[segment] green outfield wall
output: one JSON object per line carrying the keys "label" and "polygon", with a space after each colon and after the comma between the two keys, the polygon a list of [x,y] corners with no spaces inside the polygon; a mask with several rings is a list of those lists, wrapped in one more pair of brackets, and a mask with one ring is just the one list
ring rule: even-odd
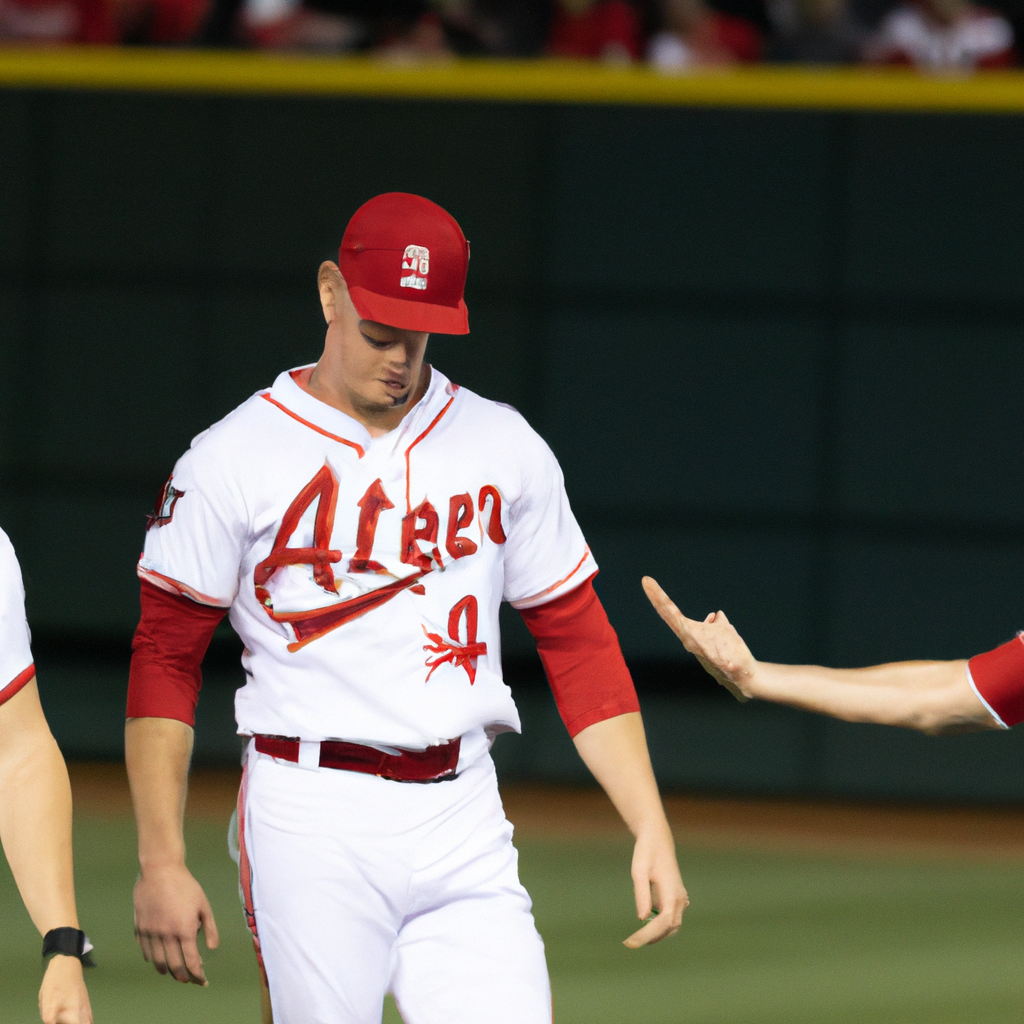
{"label": "green outfield wall", "polygon": [[[641,574],[654,574],[689,613],[725,607],[761,657],[852,665],[895,658],[964,656],[998,644],[1024,625],[1024,80],[1012,74],[956,83],[895,76],[759,73],[685,80],[551,68],[458,68],[415,73],[338,62],[260,62],[133,53],[108,59],[0,54],[0,519],[21,555],[40,666],[52,675],[50,706],[62,738],[80,757],[116,749],[125,651],[138,609],[134,572],[146,512],[188,439],[289,366],[316,359],[323,336],[315,291],[316,266],[335,252],[347,215],[371,194],[392,189],[422,192],[453,211],[473,244],[468,291],[472,335],[431,340],[433,362],[457,382],[520,408],[557,451],[577,513],[603,569],[597,584],[652,710],[663,776],[679,787],[1024,800],[1024,770],[1012,735],[940,741],[839,725],[775,710],[734,707],[705,692],[638,588]],[[225,755],[233,670],[219,666],[211,678],[209,755]],[[555,776],[572,768],[527,739],[507,741],[509,771]],[[513,622],[505,647],[512,671],[530,677],[530,638]],[[523,703],[550,725],[547,697],[524,681]]]}

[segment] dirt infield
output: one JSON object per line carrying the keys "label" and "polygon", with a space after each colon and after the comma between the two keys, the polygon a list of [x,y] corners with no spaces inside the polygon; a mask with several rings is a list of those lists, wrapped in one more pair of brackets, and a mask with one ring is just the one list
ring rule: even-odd
{"label": "dirt infield", "polygon": [[[750,846],[857,854],[990,857],[1015,859],[1024,856],[1024,808],[951,808],[786,799],[723,798],[669,795],[665,799],[666,809],[678,841],[687,845],[726,847]],[[606,797],[599,790],[514,784],[501,788],[507,814],[522,839],[625,837],[625,829]],[[76,813],[94,816],[120,816],[132,813],[124,767],[118,764],[69,764]],[[239,771],[231,769],[199,769],[191,776],[187,814],[191,817],[228,819],[236,799]]]}

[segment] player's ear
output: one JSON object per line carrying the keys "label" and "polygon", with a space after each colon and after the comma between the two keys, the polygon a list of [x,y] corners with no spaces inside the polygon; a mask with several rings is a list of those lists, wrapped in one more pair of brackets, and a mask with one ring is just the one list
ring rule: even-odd
{"label": "player's ear", "polygon": [[335,319],[338,314],[341,296],[347,291],[347,286],[340,272],[338,265],[332,261],[325,261],[319,266],[318,277],[318,285],[321,303],[325,320],[329,324]]}

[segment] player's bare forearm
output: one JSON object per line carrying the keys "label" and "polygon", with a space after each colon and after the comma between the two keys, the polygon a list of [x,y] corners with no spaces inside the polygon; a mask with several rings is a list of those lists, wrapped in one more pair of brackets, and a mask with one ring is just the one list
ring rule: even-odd
{"label": "player's bare forearm", "polygon": [[218,945],[217,930],[209,904],[201,888],[186,868],[183,823],[193,731],[188,725],[174,719],[140,718],[127,721],[125,735],[125,755],[138,833],[140,873],[134,892],[136,935],[145,958],[162,974],[170,973],[177,981],[207,984],[196,942],[198,931],[203,928],[209,949]]}
{"label": "player's bare forearm", "polygon": [[750,695],[854,722],[867,722],[911,728],[931,734],[954,733],[999,728],[998,724],[977,697],[968,683],[966,661],[956,660],[933,662],[902,662],[856,669],[833,669],[816,666],[797,666],[757,663],[749,687]]}
{"label": "player's bare forearm", "polygon": [[742,700],[755,697],[851,721],[902,726],[933,734],[972,731],[1000,727],[971,689],[964,661],[901,662],[853,669],[835,669],[810,665],[782,665],[757,661],[723,611],[713,612],[702,621],[687,619],[654,580],[645,576],[642,586],[658,613],[711,676]]}
{"label": "player's bare forearm", "polygon": [[635,712],[617,716],[594,724],[577,734],[574,741],[580,756],[609,797],[636,840],[632,870],[638,918],[645,920],[655,914],[644,926],[624,941],[627,946],[635,948],[655,942],[678,931],[688,898],[679,872],[672,835],[663,808],[651,765],[641,715]]}
{"label": "player's bare forearm", "polygon": [[[73,881],[71,792],[65,763],[49,730],[40,705],[35,679],[0,707],[0,838],[18,888],[35,926],[43,936],[53,928],[78,927]],[[79,960],[58,954],[48,963],[39,994],[39,1009],[43,1024],[92,1024],[92,1014]]]}
{"label": "player's bare forearm", "polygon": [[137,827],[139,860],[142,869],[185,862],[183,826],[188,774],[193,742],[193,729],[184,723],[170,718],[138,718],[127,720],[125,731],[125,759]]}
{"label": "player's bare forearm", "polygon": [[574,739],[579,754],[609,797],[633,835],[637,838],[642,832],[661,825],[666,819],[650,762],[641,714],[634,712],[607,719],[582,730]]}
{"label": "player's bare forearm", "polygon": [[73,884],[71,819],[71,793],[65,764],[43,716],[34,679],[0,708],[0,838],[16,882],[35,926],[43,934],[55,927],[78,927]]}

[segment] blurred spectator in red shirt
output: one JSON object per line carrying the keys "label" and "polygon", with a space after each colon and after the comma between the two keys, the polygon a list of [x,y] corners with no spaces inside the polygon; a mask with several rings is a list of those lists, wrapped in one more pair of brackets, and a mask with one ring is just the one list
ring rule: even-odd
{"label": "blurred spectator in red shirt", "polygon": [[776,62],[797,62],[822,65],[855,64],[861,60],[867,35],[866,30],[851,17],[845,0],[796,0],[793,6],[792,17],[784,28],[777,29],[768,40],[765,59]]}
{"label": "blurred spectator in red shirt", "polygon": [[124,42],[170,44],[191,42],[199,38],[209,11],[209,0],[77,0],[0,0],[0,40],[45,43],[77,42],[110,45]]}
{"label": "blurred spectator in red shirt", "polygon": [[903,3],[885,16],[867,50],[868,59],[876,63],[907,64],[930,70],[964,70],[1010,66],[1015,61],[1013,30],[1008,20],[998,13],[963,0],[919,0],[919,2]]}
{"label": "blurred spectator in red shirt", "polygon": [[552,55],[562,57],[598,59],[610,62],[630,62],[639,58],[641,50],[640,24],[636,10],[624,0],[559,0],[549,32],[547,50]]}
{"label": "blurred spectator in red shirt", "polygon": [[648,44],[647,59],[657,69],[668,72],[703,66],[756,62],[761,58],[763,47],[761,34],[755,25],[745,19],[716,11],[703,0],[663,0],[662,6],[664,29],[653,36]]}
{"label": "blurred spectator in red shirt", "polygon": [[187,43],[196,41],[201,33],[210,10],[210,0],[120,0],[116,1],[114,10],[121,10],[128,18],[122,22],[121,41],[161,44]]}
{"label": "blurred spectator in red shirt", "polygon": [[0,41],[109,43],[115,41],[114,26],[101,0],[0,0]]}

